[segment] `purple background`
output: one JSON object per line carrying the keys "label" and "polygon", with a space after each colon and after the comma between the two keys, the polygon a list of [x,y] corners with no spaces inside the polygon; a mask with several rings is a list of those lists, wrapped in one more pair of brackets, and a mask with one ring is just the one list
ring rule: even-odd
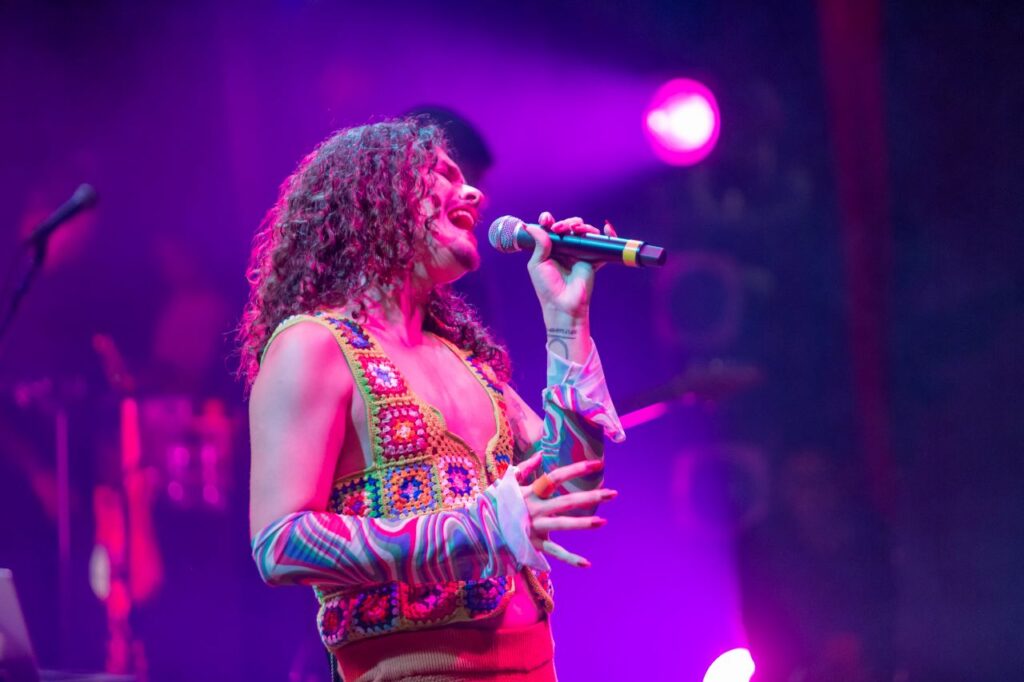
{"label": "purple background", "polygon": [[[12,566],[43,667],[102,670],[104,615],[84,582],[91,537],[90,487],[107,475],[102,453],[116,435],[114,404],[89,340],[99,331],[115,338],[146,392],[221,397],[235,415],[244,415],[230,337],[247,291],[243,274],[253,232],[298,159],[332,131],[432,103],[457,109],[480,129],[497,161],[483,183],[490,200],[483,224],[500,215],[577,214],[669,248],[671,266],[661,273],[605,268],[598,283],[592,322],[613,392],[622,407],[684,371],[723,365],[755,367],[765,380],[731,396],[683,401],[609,451],[608,483],[621,491],[601,532],[564,541],[595,564],[589,572],[557,567],[556,657],[561,680],[646,679],[699,680],[715,655],[749,645],[767,681],[802,669],[807,679],[845,679],[827,671],[852,657],[850,679],[1001,679],[1024,668],[1021,607],[1024,563],[1020,399],[1024,317],[1020,304],[1021,144],[1020,13],[1009,2],[938,10],[929,2],[881,2],[883,101],[891,229],[880,236],[888,250],[882,351],[870,358],[885,375],[896,491],[890,510],[873,505],[854,390],[848,250],[827,108],[818,3],[693,2],[337,3],[295,1],[267,3],[8,3],[0,11],[0,246],[5,267],[23,233],[86,180],[102,195],[96,210],[64,227],[0,354],[0,566]],[[155,680],[320,680],[326,673],[308,590],[265,588],[247,556],[244,437],[236,453],[231,505],[221,513],[157,511],[169,579],[161,596],[139,616]],[[486,251],[482,270],[466,278],[465,289],[512,351],[519,393],[537,398],[543,383],[543,329],[522,260]],[[719,97],[724,129],[717,149],[698,168],[666,168],[647,147],[640,126],[647,100],[663,81],[685,75],[705,82]],[[74,587],[64,633],[59,626],[55,529],[28,481],[53,469],[52,405],[17,403],[27,386],[46,378],[59,386],[71,417]],[[681,271],[711,260],[728,281]],[[722,333],[707,335],[729,301],[736,306]]]}

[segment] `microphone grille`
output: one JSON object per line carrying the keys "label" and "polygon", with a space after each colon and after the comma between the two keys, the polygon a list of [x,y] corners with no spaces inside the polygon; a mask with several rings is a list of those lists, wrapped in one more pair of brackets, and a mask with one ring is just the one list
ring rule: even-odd
{"label": "microphone grille", "polygon": [[512,253],[520,250],[515,237],[517,230],[524,224],[521,220],[513,216],[504,216],[495,220],[491,225],[488,232],[488,238],[491,245],[497,250],[504,253]]}
{"label": "microphone grille", "polygon": [[87,208],[96,203],[98,196],[96,191],[89,183],[82,183],[75,191],[72,198],[76,204],[83,208]]}

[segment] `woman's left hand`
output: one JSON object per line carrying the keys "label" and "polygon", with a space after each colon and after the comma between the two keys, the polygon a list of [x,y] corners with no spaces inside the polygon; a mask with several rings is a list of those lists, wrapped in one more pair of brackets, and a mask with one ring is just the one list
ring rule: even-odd
{"label": "woman's left hand", "polygon": [[[552,243],[548,232],[559,235],[601,234],[600,230],[577,217],[556,221],[551,213],[544,211],[537,221],[545,229],[529,226],[525,227],[535,241],[534,251],[528,264],[528,270],[540,303],[548,327],[569,327],[585,321],[588,316],[590,299],[593,287],[594,273],[601,265],[579,260],[552,258]],[[616,236],[611,223],[605,223],[604,235]]]}

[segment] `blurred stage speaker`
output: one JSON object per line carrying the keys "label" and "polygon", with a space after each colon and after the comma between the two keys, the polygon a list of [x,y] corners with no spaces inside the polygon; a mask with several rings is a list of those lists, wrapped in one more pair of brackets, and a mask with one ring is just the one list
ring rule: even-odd
{"label": "blurred stage speaker", "polygon": [[746,529],[763,519],[768,510],[770,489],[769,466],[763,450],[753,445],[733,443],[712,443],[677,452],[673,465],[671,485],[672,498],[676,501],[676,522],[683,528],[698,534],[729,535]]}
{"label": "blurred stage speaker", "polygon": [[739,335],[745,301],[741,271],[736,261],[725,255],[702,251],[685,251],[673,255],[664,267],[656,270],[655,289],[655,329],[660,339],[669,347],[679,347],[692,351],[722,350],[733,343]]}

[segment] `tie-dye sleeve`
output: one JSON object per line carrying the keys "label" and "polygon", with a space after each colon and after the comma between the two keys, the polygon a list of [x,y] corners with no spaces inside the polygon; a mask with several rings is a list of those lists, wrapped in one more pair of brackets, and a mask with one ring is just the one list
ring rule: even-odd
{"label": "tie-dye sleeve", "polygon": [[[608,391],[599,355],[595,344],[583,365],[571,362],[553,352],[548,352],[547,386],[542,393],[544,431],[539,445],[545,472],[574,462],[603,458],[605,437],[619,443],[626,437]],[[589,477],[574,479],[564,484],[562,492],[572,492],[599,487],[604,479],[601,471]]]}
{"label": "tie-dye sleeve", "polygon": [[330,512],[308,511],[291,513],[269,525],[253,539],[253,556],[263,580],[270,584],[307,584],[355,587],[396,581],[417,584],[480,579],[506,574],[525,565],[548,571],[548,563],[531,545],[528,533],[529,518],[512,468],[503,478],[486,489],[476,501],[465,508],[429,514],[404,520],[390,520],[342,515]]}

